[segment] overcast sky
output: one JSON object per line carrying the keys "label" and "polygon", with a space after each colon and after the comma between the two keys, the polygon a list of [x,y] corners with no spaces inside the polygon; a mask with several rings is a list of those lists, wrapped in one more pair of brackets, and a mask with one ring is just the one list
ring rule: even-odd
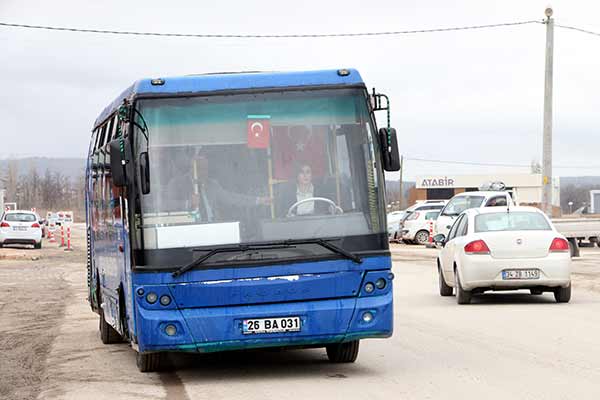
{"label": "overcast sky", "polygon": [[[99,112],[134,80],[141,78],[221,71],[258,70],[295,70],[350,67],[359,69],[367,85],[391,96],[392,124],[398,130],[400,150],[405,157],[524,165],[541,158],[543,107],[545,25],[535,24],[503,28],[366,38],[287,39],[197,39],[138,37],[43,31],[0,27],[0,82],[3,90],[0,99],[0,157],[18,156],[85,157],[91,126]],[[51,0],[0,0],[0,22],[117,30],[225,34],[278,34],[391,31],[542,19],[547,0],[517,1],[380,0],[376,1],[255,1],[107,0],[99,1]],[[577,169],[554,168],[557,175],[600,175],[600,37],[555,28],[554,165],[593,165],[597,168]],[[552,1],[557,24],[575,25],[600,32],[600,5],[599,1]],[[495,168],[426,163],[408,160],[404,175],[474,173],[501,172],[528,172],[528,168]]]}

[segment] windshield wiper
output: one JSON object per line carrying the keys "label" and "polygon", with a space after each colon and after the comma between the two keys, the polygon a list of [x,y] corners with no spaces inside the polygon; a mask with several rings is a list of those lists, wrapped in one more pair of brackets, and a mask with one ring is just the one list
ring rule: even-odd
{"label": "windshield wiper", "polygon": [[362,263],[362,259],[354,254],[334,245],[323,239],[290,239],[288,240],[277,241],[266,243],[247,245],[240,245],[214,249],[202,256],[172,273],[172,277],[177,277],[204,262],[215,255],[221,253],[239,251],[243,252],[261,250],[284,249],[293,248],[297,245],[308,244],[317,244],[329,250],[355,262],[356,263]]}
{"label": "windshield wiper", "polygon": [[240,245],[228,247],[214,249],[210,251],[206,254],[202,256],[172,273],[172,277],[177,277],[191,269],[201,264],[210,258],[217,254],[222,253],[233,252],[238,251],[243,252],[261,250],[281,249],[285,248],[289,248],[294,247],[290,245],[270,244],[261,245],[263,244],[257,244],[255,245]]}

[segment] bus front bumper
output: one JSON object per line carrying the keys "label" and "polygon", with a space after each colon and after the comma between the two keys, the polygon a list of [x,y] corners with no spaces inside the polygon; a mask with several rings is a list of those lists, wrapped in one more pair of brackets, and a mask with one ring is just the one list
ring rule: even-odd
{"label": "bus front bumper", "polygon": [[[316,346],[368,338],[382,338],[391,337],[393,330],[393,291],[383,295],[300,302],[222,307],[162,310],[137,309],[137,339],[140,352],[172,351],[211,352],[269,347]],[[244,319],[276,318],[279,317],[300,317],[301,327],[299,332],[244,334],[242,328]],[[177,334],[167,335],[169,325],[171,334],[174,326]]]}

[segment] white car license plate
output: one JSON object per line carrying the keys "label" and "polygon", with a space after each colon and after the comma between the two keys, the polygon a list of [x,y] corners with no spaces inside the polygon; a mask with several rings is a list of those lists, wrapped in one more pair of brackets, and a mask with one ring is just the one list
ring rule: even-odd
{"label": "white car license plate", "polygon": [[243,334],[275,333],[290,332],[297,332],[301,330],[301,324],[300,317],[282,317],[278,318],[248,319],[243,321]]}
{"label": "white car license plate", "polygon": [[520,269],[518,270],[506,270],[502,271],[502,276],[503,280],[522,279],[540,279],[540,273],[539,269]]}
{"label": "white car license plate", "polygon": [[13,229],[15,231],[26,231],[27,229],[27,227],[25,226],[14,226]]}

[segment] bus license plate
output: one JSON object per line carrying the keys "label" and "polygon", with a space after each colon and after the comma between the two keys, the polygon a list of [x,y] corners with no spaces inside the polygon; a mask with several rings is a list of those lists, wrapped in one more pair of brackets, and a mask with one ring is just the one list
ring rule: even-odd
{"label": "bus license plate", "polygon": [[249,319],[243,321],[243,334],[279,333],[288,332],[297,332],[301,330],[301,324],[300,317],[283,317],[279,318]]}
{"label": "bus license plate", "polygon": [[520,270],[503,270],[502,275],[503,280],[522,279],[539,279],[540,275],[540,271],[537,269],[524,269]]}

